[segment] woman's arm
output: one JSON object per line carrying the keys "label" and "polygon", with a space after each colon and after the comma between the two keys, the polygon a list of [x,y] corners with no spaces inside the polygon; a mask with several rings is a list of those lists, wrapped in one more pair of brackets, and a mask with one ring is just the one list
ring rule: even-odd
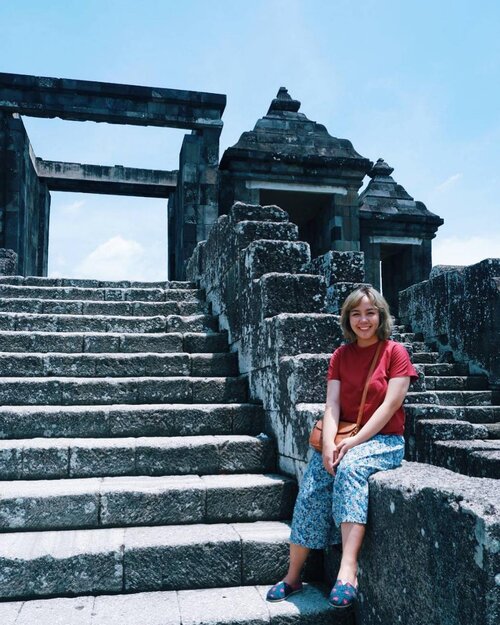
{"label": "woman's arm", "polygon": [[340,386],[341,384],[339,380],[329,380],[327,384],[327,396],[325,410],[323,418],[323,445],[322,454],[324,467],[330,474],[334,473],[333,465],[337,451],[334,441],[335,436],[337,432],[340,412]]}
{"label": "woman's arm", "polygon": [[348,450],[357,445],[368,440],[377,434],[389,421],[394,414],[402,404],[404,400],[410,384],[410,376],[407,377],[396,377],[389,380],[385,399],[362,428],[355,436],[344,439],[337,447],[338,455],[332,467],[338,466],[337,465]]}

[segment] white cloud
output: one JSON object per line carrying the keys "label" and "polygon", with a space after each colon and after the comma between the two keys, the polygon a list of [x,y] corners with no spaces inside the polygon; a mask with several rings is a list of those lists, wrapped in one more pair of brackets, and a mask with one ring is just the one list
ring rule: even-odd
{"label": "white cloud", "polygon": [[433,245],[433,265],[470,265],[478,262],[486,258],[500,258],[500,234],[493,234],[489,236],[474,236],[466,238],[450,237],[436,240]]}
{"label": "white cloud", "polygon": [[76,270],[77,276],[83,278],[90,278],[106,280],[154,280],[155,278],[147,277],[148,259],[144,247],[136,241],[124,239],[120,234],[111,238],[94,249],[78,266]]}
{"label": "white cloud", "polygon": [[436,191],[442,191],[451,186],[455,183],[462,177],[462,173],[456,173],[448,178],[443,182],[436,187]]}

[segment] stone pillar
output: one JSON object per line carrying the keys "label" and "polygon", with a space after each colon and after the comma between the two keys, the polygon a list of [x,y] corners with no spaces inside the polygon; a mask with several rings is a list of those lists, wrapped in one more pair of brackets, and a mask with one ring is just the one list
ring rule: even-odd
{"label": "stone pillar", "polygon": [[208,233],[218,217],[218,187],[218,161],[220,128],[193,131],[191,135],[185,135],[180,154],[178,179],[175,195],[169,203],[169,273],[170,279],[182,280],[185,276],[185,266],[198,242],[206,240]]}
{"label": "stone pillar", "polygon": [[360,180],[356,187],[348,187],[348,191],[346,195],[334,195],[332,205],[330,224],[331,240],[331,249],[339,251],[360,251],[360,229],[358,211],[358,197],[357,193],[362,180]]}
{"label": "stone pillar", "polygon": [[18,257],[18,272],[23,275],[43,276],[47,274],[49,213],[50,209],[50,195],[46,184],[40,182],[31,158],[29,141],[23,124],[20,118],[8,113],[0,113],[0,246],[14,251]]}

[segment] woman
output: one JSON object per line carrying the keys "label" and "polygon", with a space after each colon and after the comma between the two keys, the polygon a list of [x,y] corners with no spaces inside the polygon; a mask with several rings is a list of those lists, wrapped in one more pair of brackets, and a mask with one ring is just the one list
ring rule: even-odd
{"label": "woman", "polygon": [[[389,339],[392,327],[388,304],[379,292],[368,286],[356,290],[348,296],[343,305],[340,320],[344,335],[349,342],[335,350],[329,364],[327,379],[327,396],[323,422],[323,453],[314,452],[303,479],[293,516],[291,536],[289,569],[284,579],[269,590],[267,597],[268,601],[281,601],[302,589],[301,572],[310,549],[320,549],[338,541],[333,536],[340,526],[342,548],[342,558],[336,582],[329,596],[330,605],[340,608],[348,608],[357,596],[357,562],[366,527],[368,506],[368,477],[378,471],[399,467],[404,456],[404,413],[402,405],[412,378],[418,377],[404,346]],[[335,445],[334,441],[340,416],[345,421],[356,422],[362,394],[373,361],[375,365],[370,379],[359,432]]]}

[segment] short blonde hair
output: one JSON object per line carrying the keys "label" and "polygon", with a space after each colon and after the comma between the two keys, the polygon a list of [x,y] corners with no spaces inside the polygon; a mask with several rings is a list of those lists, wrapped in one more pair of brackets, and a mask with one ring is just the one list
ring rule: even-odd
{"label": "short blonde hair", "polygon": [[362,286],[357,289],[347,296],[342,306],[340,320],[341,328],[346,339],[352,342],[356,341],[357,337],[353,331],[350,324],[350,312],[359,305],[359,301],[366,295],[372,303],[377,309],[379,313],[379,324],[376,334],[380,340],[384,340],[388,339],[392,332],[392,319],[390,315],[389,305],[383,296],[375,289],[371,286]]}

